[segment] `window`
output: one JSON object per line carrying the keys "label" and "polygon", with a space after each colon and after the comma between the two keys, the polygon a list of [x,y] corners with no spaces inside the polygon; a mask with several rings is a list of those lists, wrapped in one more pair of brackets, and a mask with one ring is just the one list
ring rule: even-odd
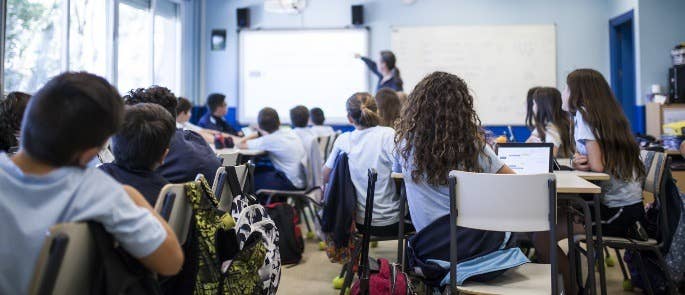
{"label": "window", "polygon": [[157,1],[157,5],[154,20],[154,84],[167,87],[175,93],[180,95],[180,62],[181,58],[180,51],[180,25],[178,19],[178,5],[167,1]]}
{"label": "window", "polygon": [[119,22],[118,57],[118,87],[121,93],[125,93],[132,89],[148,87],[152,84],[151,55],[152,57],[150,31],[151,23],[149,17],[148,9],[139,5],[129,4],[122,2],[119,5]]}
{"label": "window", "polygon": [[64,12],[66,7],[64,0],[8,0],[7,5],[6,36],[4,64],[5,68],[4,76],[5,82],[4,88],[6,92],[13,91],[20,91],[33,92],[40,88],[48,79],[60,73],[63,69],[64,38],[65,22]]}
{"label": "window", "polygon": [[103,0],[70,0],[69,47],[69,69],[72,71],[86,71],[105,77],[107,74],[107,1]]}

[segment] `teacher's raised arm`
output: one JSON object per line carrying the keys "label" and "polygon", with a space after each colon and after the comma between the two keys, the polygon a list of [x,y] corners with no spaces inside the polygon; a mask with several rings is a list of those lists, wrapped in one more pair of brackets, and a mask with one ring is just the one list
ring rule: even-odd
{"label": "teacher's raised arm", "polygon": [[396,66],[396,58],[393,52],[386,50],[380,52],[380,56],[378,64],[370,58],[364,57],[359,54],[355,54],[355,58],[360,58],[367,66],[371,72],[378,76],[379,80],[376,90],[377,91],[383,88],[389,88],[398,91],[403,91],[403,82],[401,78],[399,69]]}

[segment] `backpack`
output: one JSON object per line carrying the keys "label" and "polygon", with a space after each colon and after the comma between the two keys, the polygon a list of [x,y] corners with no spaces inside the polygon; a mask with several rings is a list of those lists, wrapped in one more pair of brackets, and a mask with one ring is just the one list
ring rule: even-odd
{"label": "backpack", "polygon": [[[400,295],[411,294],[408,282],[409,282],[407,275],[403,272],[401,270],[398,265],[394,264],[391,265],[387,259],[381,258],[378,261],[378,270],[370,274],[369,281],[368,294],[381,295]],[[352,286],[350,294],[355,295],[360,295],[360,282],[358,279]]]}
{"label": "backpack", "polygon": [[257,232],[261,234],[262,242],[266,249],[266,253],[263,265],[259,268],[258,272],[262,282],[263,294],[275,294],[279,285],[281,273],[281,259],[279,245],[280,243],[279,232],[274,222],[265,209],[251,191],[252,181],[249,172],[246,180],[245,189],[244,191],[240,185],[234,167],[227,167],[227,181],[230,189],[234,196],[231,205],[230,211],[236,222],[237,236],[240,247],[244,247],[245,243],[252,233]]}
{"label": "backpack", "polygon": [[104,227],[100,223],[89,222],[88,227],[93,237],[96,250],[97,260],[102,262],[96,265],[91,288],[89,294],[103,294],[107,295],[130,294],[161,294],[160,286],[153,273],[148,270],[138,261],[116,244],[111,234],[105,231]]}
{"label": "backpack", "polygon": [[296,211],[291,205],[284,203],[276,202],[266,206],[267,212],[276,225],[277,226],[280,240],[279,246],[282,264],[296,264],[300,262],[304,249],[304,242],[301,230],[298,225],[299,221],[299,216]]}
{"label": "backpack", "polygon": [[186,196],[192,208],[196,229],[195,233],[198,243],[198,270],[195,283],[194,294],[220,294],[224,295],[239,294],[262,294],[262,282],[258,272],[259,268],[263,265],[266,254],[266,248],[262,240],[261,234],[257,232],[253,233],[248,239],[251,243],[245,243],[242,248],[238,246],[238,241],[234,227],[235,221],[230,214],[225,213],[218,209],[218,202],[204,177],[199,177],[199,182],[190,182],[185,184]]}
{"label": "backpack", "polygon": [[[683,280],[683,272],[685,272],[685,210],[683,197],[679,193],[678,189],[669,171],[667,171],[665,185],[666,199],[666,204],[658,204],[658,202],[648,208],[646,212],[646,228],[650,237],[664,244],[660,250],[665,258],[668,271],[671,275],[674,282],[678,282]],[[647,279],[657,295],[667,293],[667,284],[666,271],[660,267],[655,254],[649,251],[640,251],[639,253],[646,270],[647,278],[642,277],[636,258],[637,253],[634,251],[627,251],[624,258],[631,275],[631,284],[645,290],[646,284],[645,279]],[[669,231],[664,233],[659,231],[661,222],[660,215],[663,211],[660,209],[665,205],[668,210],[667,222]]]}

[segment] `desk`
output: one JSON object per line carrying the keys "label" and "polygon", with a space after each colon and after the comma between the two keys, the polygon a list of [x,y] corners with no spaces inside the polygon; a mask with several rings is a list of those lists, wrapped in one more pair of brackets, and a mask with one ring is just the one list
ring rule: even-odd
{"label": "desk", "polygon": [[[588,181],[589,180],[609,180],[609,175],[603,173],[567,171],[554,171],[557,181],[557,193],[562,194],[597,194],[601,193],[601,188],[598,186]],[[391,177],[396,180],[403,180],[403,173],[392,173]],[[597,179],[588,179],[584,177],[595,178]]]}
{"label": "desk", "polygon": [[229,154],[239,154],[243,156],[248,156],[252,157],[256,156],[265,155],[267,151],[260,150],[244,149],[231,148],[227,148],[223,149],[215,150],[216,155]]}

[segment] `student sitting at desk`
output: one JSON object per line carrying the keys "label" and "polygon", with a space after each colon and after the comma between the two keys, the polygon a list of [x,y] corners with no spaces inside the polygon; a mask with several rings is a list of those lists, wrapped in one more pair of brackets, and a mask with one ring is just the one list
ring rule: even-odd
{"label": "student sitting at desk", "polygon": [[120,129],[123,111],[122,99],[116,89],[103,78],[85,73],[65,73],[52,78],[31,98],[23,122],[22,139],[20,151],[10,158],[5,153],[0,153],[0,231],[0,294],[27,294],[32,273],[49,228],[59,223],[92,221],[100,223],[125,250],[150,270],[165,276],[174,275],[179,271],[183,262],[183,255],[177,239],[173,231],[136,190],[130,187],[124,187],[98,169],[85,168],[111,136]]}
{"label": "student sitting at desk", "polygon": [[[195,180],[197,174],[203,174],[210,183],[213,182],[214,176],[221,163],[214,151],[200,135],[192,131],[177,128],[169,146],[169,151],[163,163],[158,168],[158,172],[171,183],[181,183]],[[124,98],[126,105],[135,105],[141,103],[153,103],[163,106],[175,119],[176,115],[177,100],[174,94],[168,88],[157,86],[153,86],[146,89],[142,88],[130,91]]]}
{"label": "student sitting at desk", "polygon": [[205,129],[190,122],[192,105],[189,100],[183,97],[179,97],[177,107],[176,128],[181,129],[193,131],[199,134],[210,144],[214,144],[214,136],[219,132],[214,130]]}
{"label": "student sitting at desk", "polygon": [[315,107],[310,110],[310,118],[312,125],[310,128],[315,137],[319,137],[328,136],[335,134],[334,129],[330,126],[324,125],[325,119],[324,113],[321,108]]}
{"label": "student sitting at desk", "polygon": [[550,87],[539,87],[533,92],[532,101],[531,116],[533,120],[528,127],[533,130],[530,136],[526,142],[542,142],[554,144],[553,153],[555,157],[568,158],[573,155],[573,145],[570,137],[571,127],[571,122],[570,115],[562,109],[562,101],[560,92],[556,88]]}
{"label": "student sitting at desk", "polygon": [[225,95],[216,93],[209,95],[207,99],[207,113],[198,121],[198,125],[203,128],[209,129],[236,136],[243,136],[242,132],[235,129],[224,119],[228,111],[227,105],[225,101]]}
{"label": "student sitting at desk", "polygon": [[295,132],[302,141],[305,147],[305,151],[309,151],[312,140],[317,140],[310,128],[306,128],[309,121],[309,111],[306,107],[302,105],[298,105],[290,110],[290,115],[291,123],[293,127],[293,132]]}
{"label": "student sitting at desk", "polygon": [[275,109],[267,107],[261,110],[258,115],[258,131],[263,135],[256,139],[257,133],[244,138],[238,143],[238,147],[242,149],[253,149],[266,151],[274,167],[257,166],[254,173],[255,187],[257,191],[261,189],[286,190],[297,190],[306,188],[306,181],[304,167],[306,160],[306,154],[303,145],[297,135],[291,130],[281,129],[279,116]]}
{"label": "student sitting at desk", "polygon": [[395,133],[392,128],[379,126],[380,118],[377,112],[377,108],[374,98],[368,93],[356,93],[347,100],[346,106],[349,122],[354,125],[355,130],[341,134],[336,141],[323,169],[324,183],[328,183],[330,175],[334,167],[335,161],[340,153],[347,153],[351,180],[354,185],[357,197],[357,206],[356,221],[358,229],[363,229],[368,179],[368,169],[373,168],[379,173],[375,188],[374,197],[374,205],[371,225],[371,234],[375,236],[392,236],[397,235],[400,220],[399,216],[400,204],[396,198],[395,185],[391,178],[392,169],[394,161],[394,140]]}
{"label": "student sitting at desk", "polygon": [[98,167],[104,171],[122,184],[130,185],[140,191],[149,203],[154,206],[157,200],[159,193],[164,186],[169,183],[165,178],[155,171],[164,161],[165,157],[169,151],[169,144],[176,130],[173,118],[164,108],[155,104],[143,103],[126,108],[123,125],[120,131],[112,137],[112,151],[115,159],[114,163],[106,163]]}
{"label": "student sitting at desk", "polygon": [[[442,72],[433,72],[418,83],[410,95],[399,120],[395,142],[397,146],[397,158],[394,170],[403,174],[410,214],[415,227],[418,232],[409,242],[411,247],[409,262],[410,267],[419,266],[432,284],[437,286],[448,274],[449,267],[444,268],[428,262],[429,258],[449,264],[450,256],[450,227],[449,223],[450,207],[449,187],[447,183],[449,171],[457,169],[471,172],[513,174],[513,170],[503,163],[485,141],[485,135],[474,107],[474,100],[465,82],[457,76]],[[507,269],[528,262],[507,233],[478,230],[458,227],[459,241],[458,258],[461,275],[472,281],[487,281],[497,276]],[[486,253],[488,258],[509,258],[495,262],[485,258]],[[468,269],[476,270],[477,274],[469,273]]]}
{"label": "student sitting at desk", "polygon": [[21,123],[25,109],[31,96],[28,94],[20,92],[10,92],[4,100],[0,101],[0,151],[11,152],[9,151],[18,149]]}

